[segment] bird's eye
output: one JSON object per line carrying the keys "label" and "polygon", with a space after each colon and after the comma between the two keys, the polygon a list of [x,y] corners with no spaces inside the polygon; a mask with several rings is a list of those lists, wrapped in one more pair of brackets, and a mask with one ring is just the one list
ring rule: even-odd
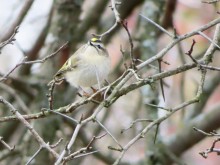
{"label": "bird's eye", "polygon": [[99,45],[96,46],[100,49],[101,49],[101,46]]}

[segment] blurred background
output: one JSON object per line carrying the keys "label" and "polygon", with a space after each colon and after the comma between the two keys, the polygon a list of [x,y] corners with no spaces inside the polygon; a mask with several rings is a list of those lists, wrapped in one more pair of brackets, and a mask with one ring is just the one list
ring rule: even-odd
{"label": "blurred background", "polygon": [[[49,0],[45,1],[37,0],[0,0],[0,42],[7,40],[13,33],[15,27],[20,26],[13,43],[5,46],[1,51],[0,58],[0,77],[8,72],[26,56],[30,61],[44,58],[55,51],[67,41],[69,41],[69,45],[54,57],[41,64],[24,65],[14,70],[8,79],[0,82],[0,94],[6,98],[23,114],[33,114],[41,111],[41,108],[48,107],[48,101],[46,95],[48,91],[47,83],[51,80],[57,71],[77,48],[88,41],[92,34],[101,34],[108,30],[115,22],[115,18],[110,6],[112,2],[105,0]],[[219,165],[220,158],[216,153],[209,154],[206,160],[198,153],[210,148],[215,137],[206,137],[193,131],[192,126],[200,126],[207,131],[217,130],[220,125],[220,120],[214,120],[214,116],[220,115],[220,102],[219,72],[208,70],[204,88],[204,94],[200,102],[182,109],[166,120],[160,125],[156,143],[154,144],[155,129],[151,130],[147,135],[132,146],[126,153],[122,160],[121,164],[148,165],[190,164],[209,165]],[[178,36],[187,33],[219,17],[219,2],[213,3],[205,3],[201,0],[134,0],[120,0],[121,4],[117,5],[121,18],[127,21],[127,25],[132,37],[134,45],[134,53],[137,64],[148,59],[156,54],[170,43],[172,39],[142,17],[141,14],[151,19],[172,33],[176,30]],[[200,78],[200,72],[197,68],[163,79],[164,83],[165,102],[163,99],[159,83],[149,86],[144,86],[121,97],[109,108],[101,112],[98,116],[100,120],[118,140],[124,146],[149,123],[142,122],[135,125],[123,133],[120,131],[129,126],[135,119],[156,119],[166,114],[166,111],[153,108],[146,104],[153,104],[171,108],[195,96]],[[0,136],[10,145],[15,145],[15,151],[9,152],[0,143],[0,164],[25,164],[37,150],[39,146],[24,126],[17,121],[0,122]],[[108,80],[112,82],[122,75],[130,63],[129,53],[130,47],[127,33],[120,25],[109,34],[104,36],[103,40],[110,54],[112,70]],[[53,115],[48,117],[29,121],[45,141],[53,144],[60,138],[65,138],[55,150],[60,153],[70,139],[75,126],[68,120],[58,115]],[[200,60],[211,43],[202,36],[196,35],[181,42],[169,51],[163,59],[166,63],[162,63],[162,70],[165,71],[193,61],[185,54],[190,48],[194,38],[196,42],[192,56]],[[73,160],[66,164],[79,165],[93,164],[100,165],[112,164],[117,157],[118,152],[109,150],[108,146],[115,145],[113,140],[108,135],[94,142],[94,148],[100,152]],[[81,99],[77,94],[77,90],[65,82],[55,88],[54,95],[54,107],[59,108]],[[89,123],[83,129],[78,136],[76,145],[73,150],[75,151],[87,145],[93,136],[103,135],[104,131],[96,123]],[[82,114],[86,117],[91,115],[97,105],[90,103],[80,107],[68,116],[79,119]],[[53,164],[54,160],[44,149],[30,164]],[[143,78],[158,73],[158,63],[156,62],[140,71]],[[4,106],[0,105],[0,118],[11,115],[10,111],[6,111]],[[211,65],[219,67],[219,51],[216,51]],[[216,27],[211,27],[203,33],[212,38]],[[200,119],[200,124],[192,124]]]}

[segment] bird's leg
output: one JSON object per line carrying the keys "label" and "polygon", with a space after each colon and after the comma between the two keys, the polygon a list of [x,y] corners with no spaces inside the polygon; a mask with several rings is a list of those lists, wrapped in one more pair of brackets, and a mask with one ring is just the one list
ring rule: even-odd
{"label": "bird's leg", "polygon": [[95,93],[99,90],[94,88],[95,87],[89,87],[92,89],[93,93]]}
{"label": "bird's leg", "polygon": [[80,87],[77,88],[81,91],[82,91],[82,95],[78,90],[77,94],[81,97],[88,97],[86,98],[90,97],[90,94],[84,90]]}
{"label": "bird's leg", "polygon": [[101,89],[101,84],[98,72],[96,68],[96,65],[95,67],[95,71],[98,85],[98,88]]}

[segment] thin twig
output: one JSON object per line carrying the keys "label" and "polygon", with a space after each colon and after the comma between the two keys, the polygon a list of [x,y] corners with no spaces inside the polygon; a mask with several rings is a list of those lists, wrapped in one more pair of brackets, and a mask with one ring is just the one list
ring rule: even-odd
{"label": "thin twig", "polygon": [[15,27],[14,31],[10,37],[8,37],[10,38],[5,41],[1,43],[0,44],[0,52],[1,54],[1,49],[7,45],[9,44],[13,44],[13,43],[15,40],[15,36],[18,32],[19,26]]}
{"label": "thin twig", "polygon": [[156,107],[156,108],[164,110],[169,112],[173,111],[169,108],[167,108],[160,106],[156,105],[145,102],[144,103],[144,104],[149,106]]}
{"label": "thin twig", "polygon": [[93,151],[82,154],[75,156],[75,158],[78,158],[86,156],[99,152],[98,150],[94,151]]}
{"label": "thin twig", "polygon": [[55,165],[59,165],[63,160],[64,156],[65,156],[66,152],[70,152],[70,150],[76,139],[79,131],[82,126],[82,125],[81,121],[80,123],[78,123],[75,129],[69,142],[65,148],[61,153],[55,163]]}
{"label": "thin twig", "polygon": [[219,49],[220,49],[220,46],[211,39],[206,35],[200,31],[198,31],[198,33],[209,41],[213,44]]}
{"label": "thin twig", "polygon": [[184,54],[188,55],[192,60],[192,61],[196,63],[197,64],[199,64],[197,60],[192,57],[193,48],[194,48],[196,42],[193,38],[193,41],[189,51]]}
{"label": "thin twig", "polygon": [[18,27],[21,24],[24,19],[26,15],[30,9],[34,1],[35,0],[26,0],[25,2],[24,0],[23,6],[22,6],[20,11],[19,12],[16,16],[16,20],[15,18],[11,25],[7,30],[6,28],[6,33],[5,31],[3,36],[1,36],[0,41],[1,42],[7,40],[13,33],[17,26]]}
{"label": "thin twig", "polygon": [[120,148],[119,150],[122,150],[122,146],[121,145],[117,140],[110,132],[99,120],[95,119],[94,120],[108,133],[108,135],[112,136],[111,137],[116,143]]}
{"label": "thin twig", "polygon": [[[51,113],[57,114],[65,118],[70,120],[71,121],[76,124],[79,122],[73,118],[61,113],[60,112],[49,109],[42,109],[42,111],[46,111],[53,112]],[[45,112],[43,112],[43,113],[44,113]]]}
{"label": "thin twig", "polygon": [[2,139],[4,138],[0,136],[0,141],[8,150],[13,151],[15,148],[15,146],[11,147]]}
{"label": "thin twig", "polygon": [[77,158],[84,156],[85,156],[98,152],[98,151],[87,152],[90,151],[92,149],[91,145],[96,141],[94,140],[100,139],[106,135],[106,132],[105,134],[98,136],[99,137],[93,136],[93,137],[86,147],[82,148],[79,150],[63,158],[63,161],[64,163],[72,159]]}
{"label": "thin twig", "polygon": [[127,21],[121,21],[122,26],[123,26],[127,33],[129,39],[130,47],[130,54],[131,64],[131,68],[135,70],[136,69],[135,66],[134,54],[133,51],[134,53],[133,47],[134,47],[132,38],[127,25]]}
{"label": "thin twig", "polygon": [[[162,96],[165,103],[165,97],[164,88],[163,83],[164,85],[163,80],[164,79],[160,79],[159,82],[161,90]],[[161,61],[163,61],[159,59],[158,62],[159,73],[163,72],[162,71],[161,66]]]}
{"label": "thin twig", "polygon": [[216,133],[216,131],[213,131],[208,133],[202,130],[195,127],[193,127],[194,130],[206,136],[211,136],[211,137],[215,136],[219,136],[220,138],[220,134]]}
{"label": "thin twig", "polygon": [[104,135],[97,136],[93,136],[93,137],[86,147],[86,148],[90,148],[92,144],[93,144],[95,140],[100,139],[107,135],[107,133],[102,134]]}
{"label": "thin twig", "polygon": [[204,0],[200,2],[210,4],[219,2],[219,0],[214,0],[204,1]]}
{"label": "thin twig", "polygon": [[68,42],[67,42],[61,46],[58,50],[51,54],[43,58],[43,59],[31,61],[26,61],[27,57],[24,57],[20,63],[16,64],[17,65],[10,70],[9,71],[9,72],[5,74],[1,79],[0,77],[0,82],[5,80],[12,72],[20,66],[24,65],[28,65],[38,63],[43,63],[50,58],[51,58],[57,54],[62,50],[68,45]]}
{"label": "thin twig", "polygon": [[[70,119],[69,116],[64,115],[63,113],[69,113],[73,112],[76,108],[81,106],[82,105],[86,104],[92,101],[94,97],[107,88],[109,87],[103,87],[103,88],[99,90],[88,98],[74,102],[72,104],[52,110],[43,108],[41,112],[33,114],[23,115],[22,115],[24,119],[28,120],[33,119],[37,119],[49,116],[50,115],[53,113],[58,114],[62,116],[67,118],[74,122],[74,119],[72,118]],[[0,122],[4,122],[12,120],[18,120],[16,116],[6,116],[8,117],[4,117],[0,118]],[[110,86],[115,84],[119,82],[117,80],[110,85]],[[121,76],[120,80],[122,78]],[[76,121],[75,121],[76,123],[78,122]]]}
{"label": "thin twig", "polygon": [[28,161],[25,165],[29,165],[34,158],[38,155],[43,148],[41,145],[39,148],[35,153]]}
{"label": "thin twig", "polygon": [[220,71],[220,68],[218,67],[211,66],[205,65],[200,64],[201,67],[207,69],[215,71]]}
{"label": "thin twig", "polygon": [[133,121],[128,127],[121,130],[121,133],[123,133],[134,126],[134,124],[138,123],[139,122],[153,122],[153,120],[151,119],[137,119]]}
{"label": "thin twig", "polygon": [[165,29],[161,26],[155,22],[153,21],[149,18],[141,14],[139,14],[141,17],[145,19],[158,28],[163,32],[169,36],[174,39],[175,37],[176,39],[175,35],[172,34]]}
{"label": "thin twig", "polygon": [[113,26],[105,32],[104,33],[100,35],[95,35],[101,38],[99,39],[102,39],[102,37],[112,32],[121,22],[120,15],[117,10],[116,8],[116,4],[115,0],[111,0],[111,7],[114,13],[115,18],[115,22]]}
{"label": "thin twig", "polygon": [[50,145],[51,148],[54,148],[58,146],[63,140],[63,138],[61,138],[54,144]]}
{"label": "thin twig", "polygon": [[18,95],[17,91],[7,84],[5,84],[1,83],[0,85],[0,89],[1,88],[6,91],[13,97],[14,97],[19,106],[24,113],[28,114],[29,110],[27,106],[20,96]]}
{"label": "thin twig", "polygon": [[51,111],[53,108],[53,102],[54,100],[53,93],[55,86],[56,82],[55,81],[51,81],[51,83],[49,83],[49,90],[48,88],[49,92],[47,95],[49,104],[49,107]]}

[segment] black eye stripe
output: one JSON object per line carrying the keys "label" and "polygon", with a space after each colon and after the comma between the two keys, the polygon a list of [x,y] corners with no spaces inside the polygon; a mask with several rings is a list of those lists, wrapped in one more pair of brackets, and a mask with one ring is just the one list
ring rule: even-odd
{"label": "black eye stripe", "polygon": [[101,43],[101,40],[96,40],[95,43]]}

